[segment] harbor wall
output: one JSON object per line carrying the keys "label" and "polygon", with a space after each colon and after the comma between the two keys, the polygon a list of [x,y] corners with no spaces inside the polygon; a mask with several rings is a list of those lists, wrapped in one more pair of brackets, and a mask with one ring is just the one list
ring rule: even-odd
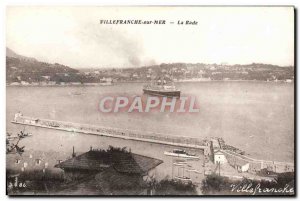
{"label": "harbor wall", "polygon": [[266,170],[278,173],[289,172],[294,172],[294,163],[265,160],[261,160],[252,158],[243,154],[245,153],[239,149],[232,146],[226,145],[223,139],[221,138],[212,138],[211,141],[212,152],[214,153],[214,150],[220,150],[225,156],[228,163],[233,167],[239,170],[243,167],[248,166],[250,166],[246,168],[248,172],[253,173],[255,174],[263,169],[268,169]]}
{"label": "harbor wall", "polygon": [[183,136],[174,136],[149,132],[125,129],[114,128],[84,124],[69,122],[53,120],[45,119],[34,118],[17,114],[16,114],[14,119],[11,123],[40,127],[51,129],[61,130],[71,132],[86,134],[103,136],[119,138],[130,140],[142,141],[147,142],[163,144],[183,147],[201,149],[203,150],[205,155],[210,153],[208,145],[202,140],[198,138],[187,137]]}
{"label": "harbor wall", "polygon": [[248,172],[252,173],[256,173],[262,170],[262,169],[266,169],[270,171],[278,173],[289,172],[294,172],[294,165],[293,163],[285,162],[262,160],[255,159],[242,155],[226,150],[222,150],[222,154],[223,152],[229,164],[234,167],[238,164],[239,166],[249,163],[249,167]]}
{"label": "harbor wall", "polygon": [[248,172],[254,173],[258,172],[263,169],[267,169],[268,171],[272,171],[277,173],[288,172],[294,172],[294,163],[272,161],[255,159],[244,155],[239,154],[229,150],[224,150],[219,147],[213,146],[213,138],[211,142],[197,138],[181,136],[173,136],[160,133],[123,129],[99,126],[69,122],[45,119],[34,118],[26,116],[20,114],[16,114],[14,119],[12,123],[32,126],[65,131],[70,132],[111,137],[124,139],[129,140],[133,140],[175,146],[199,149],[203,150],[204,155],[208,156],[214,153],[214,149],[219,149],[225,156],[228,162],[231,166],[236,167],[237,165],[241,166],[249,163],[249,167]]}

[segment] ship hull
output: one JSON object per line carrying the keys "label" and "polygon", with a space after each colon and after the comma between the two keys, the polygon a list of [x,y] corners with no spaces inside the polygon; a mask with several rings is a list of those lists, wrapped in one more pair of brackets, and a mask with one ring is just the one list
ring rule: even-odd
{"label": "ship hull", "polygon": [[178,154],[171,152],[165,151],[164,154],[168,156],[172,156],[177,157],[186,158],[199,159],[199,157],[190,155],[182,154]]}
{"label": "ship hull", "polygon": [[163,91],[155,90],[147,89],[143,89],[144,93],[149,95],[160,96],[175,97],[180,97],[180,91]]}
{"label": "ship hull", "polygon": [[191,182],[192,180],[190,178],[186,177],[175,176],[174,178],[179,180],[187,182]]}

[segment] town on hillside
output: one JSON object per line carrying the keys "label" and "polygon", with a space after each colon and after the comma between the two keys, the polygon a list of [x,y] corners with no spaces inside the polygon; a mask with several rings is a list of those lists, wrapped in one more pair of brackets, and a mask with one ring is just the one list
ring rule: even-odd
{"label": "town on hillside", "polygon": [[18,55],[7,47],[6,68],[7,85],[20,86],[37,86],[60,85],[109,85],[120,82],[149,82],[159,76],[171,79],[175,82],[217,81],[255,81],[278,82],[285,82],[289,83],[294,82],[294,66],[278,66],[267,64],[255,63],[244,65],[237,64],[235,65],[230,65],[226,63],[217,64],[191,63],[172,63],[156,65],[126,68],[120,68],[116,67],[108,68],[88,68],[88,67],[77,69],[56,63],[54,64],[38,61],[36,59]]}

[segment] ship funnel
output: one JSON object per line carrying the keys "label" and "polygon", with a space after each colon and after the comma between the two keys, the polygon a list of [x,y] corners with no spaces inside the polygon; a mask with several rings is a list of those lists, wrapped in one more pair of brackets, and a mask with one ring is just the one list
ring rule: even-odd
{"label": "ship funnel", "polygon": [[72,158],[76,157],[74,146],[73,145],[73,149]]}

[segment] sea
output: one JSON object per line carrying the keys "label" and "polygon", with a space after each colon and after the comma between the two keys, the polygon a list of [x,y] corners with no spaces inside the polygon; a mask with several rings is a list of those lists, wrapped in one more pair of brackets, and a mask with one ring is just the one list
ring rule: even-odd
{"label": "sea", "polygon": [[143,83],[119,83],[109,86],[40,86],[30,87],[10,86],[6,87],[6,130],[14,135],[21,131],[29,132],[33,135],[20,141],[20,145],[25,146],[25,149],[61,152],[71,152],[73,145],[76,152],[87,152],[91,147],[100,149],[106,148],[110,145],[118,147],[125,147],[132,152],[161,159],[165,161],[172,160],[164,155],[164,151],[171,151],[173,147],[163,145],[90,135],[12,124],[14,114],[20,111],[24,116],[28,116],[72,122],[103,126],[138,130],[142,133],[146,131],[162,133],[167,135],[196,137],[202,139],[213,137],[222,137],[226,143],[244,151],[253,158],[277,161],[294,162],[294,83],[284,83],[249,81],[210,81],[206,82],[194,82],[176,83],[177,88],[181,90],[183,96],[194,96],[200,111],[196,113],[157,112],[141,113],[136,112],[104,113],[98,110],[101,97],[109,95],[138,96],[143,96]]}

